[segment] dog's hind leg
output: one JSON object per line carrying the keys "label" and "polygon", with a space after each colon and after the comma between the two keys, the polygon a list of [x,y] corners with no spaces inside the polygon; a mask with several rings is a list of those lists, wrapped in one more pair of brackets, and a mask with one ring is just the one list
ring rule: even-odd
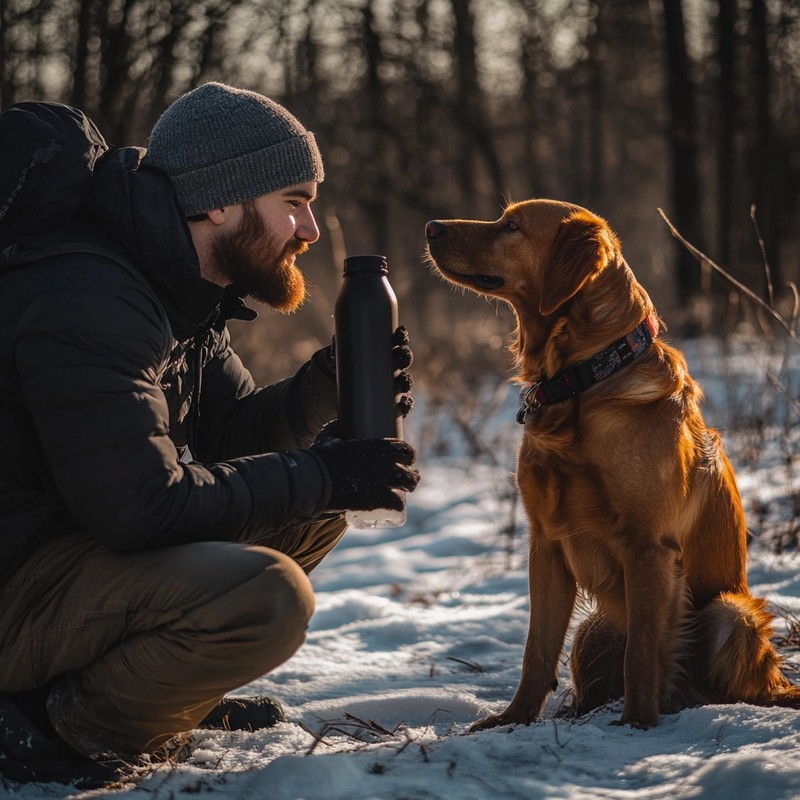
{"label": "dog's hind leg", "polygon": [[595,611],[582,622],[578,629],[573,642],[570,657],[574,696],[573,708],[577,714],[584,714],[608,702],[621,698],[624,693],[624,663],[626,643],[626,632],[613,625],[601,611]]}
{"label": "dog's hind leg", "polygon": [[721,594],[698,613],[698,627],[706,648],[704,681],[710,696],[721,702],[744,702],[760,705],[776,705],[800,708],[800,687],[791,684],[780,670],[781,659],[770,640],[773,616],[767,609],[767,601],[742,593],[725,592]]}

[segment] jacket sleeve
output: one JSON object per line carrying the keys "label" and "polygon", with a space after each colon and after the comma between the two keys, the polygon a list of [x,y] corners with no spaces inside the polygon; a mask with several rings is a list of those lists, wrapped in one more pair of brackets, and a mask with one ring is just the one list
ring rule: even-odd
{"label": "jacket sleeve", "polygon": [[64,292],[37,298],[23,314],[16,333],[14,354],[24,400],[33,421],[41,449],[64,504],[76,521],[111,549],[125,551],[203,540],[242,540],[259,531],[282,527],[294,520],[318,515],[326,506],[331,491],[327,472],[318,458],[304,450],[262,454],[204,464],[181,464],[169,434],[168,407],[158,381],[159,368],[171,341],[156,303],[132,280],[87,295],[86,285],[72,296]]}
{"label": "jacket sleeve", "polygon": [[225,459],[265,452],[278,452],[308,447],[320,429],[337,415],[336,381],[332,366],[328,365],[321,350],[299,369],[295,376],[268,387],[257,389],[251,375],[231,347],[229,334],[226,328],[220,335],[203,370],[202,381],[198,453],[193,454],[202,461]]}

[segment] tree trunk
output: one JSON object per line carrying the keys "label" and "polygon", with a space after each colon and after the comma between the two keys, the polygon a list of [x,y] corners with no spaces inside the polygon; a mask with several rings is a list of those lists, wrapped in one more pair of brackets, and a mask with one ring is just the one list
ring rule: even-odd
{"label": "tree trunk", "polygon": [[362,28],[363,44],[366,55],[366,92],[368,123],[368,135],[371,141],[371,152],[368,157],[371,164],[370,184],[373,189],[367,193],[369,205],[366,216],[374,224],[374,238],[379,252],[386,254],[389,246],[389,209],[388,200],[391,190],[390,178],[385,150],[389,110],[386,103],[385,91],[381,77],[381,68],[384,61],[384,55],[380,36],[376,28],[374,6],[377,0],[367,0],[362,9]]}
{"label": "tree trunk", "polygon": [[539,27],[539,0],[521,0],[521,7],[525,14],[527,23],[521,34],[520,53],[522,76],[521,98],[522,148],[525,173],[527,180],[526,195],[533,193],[543,196],[547,195],[543,185],[543,171],[538,163],[539,157],[536,141],[541,119],[539,89],[539,71],[542,47],[542,39]]}
{"label": "tree trunk", "polygon": [[780,228],[775,199],[769,187],[780,184],[775,180],[773,136],[771,113],[771,83],[767,23],[767,12],[765,0],[750,0],[750,28],[752,51],[751,90],[749,94],[754,104],[754,127],[749,166],[751,173],[751,183],[756,216],[764,243],[766,258],[770,269],[772,283],[765,287],[764,298],[772,300],[772,286],[782,286],[783,280],[778,255],[780,251]]}
{"label": "tree trunk", "polygon": [[0,0],[0,109],[4,109],[11,104],[11,99],[12,95],[10,81],[8,78],[8,67],[6,55],[7,51],[7,34],[9,19],[6,0]]}
{"label": "tree trunk", "polygon": [[506,188],[500,164],[486,117],[478,75],[474,19],[471,0],[451,0],[454,18],[454,50],[458,83],[456,93],[456,116],[461,122],[462,151],[459,168],[459,180],[464,198],[474,199],[479,186],[476,180],[476,157],[484,162],[492,188],[500,198]]}
{"label": "tree trunk", "polygon": [[[694,86],[691,79],[689,59],[687,52],[682,0],[663,0],[663,6],[667,67],[667,95],[669,114],[668,132],[671,155],[671,207],[669,216],[684,236],[702,250],[704,243],[700,240],[697,142]],[[691,296],[701,291],[700,266],[692,255],[680,243],[675,242],[675,262],[677,278],[677,293],[679,302],[684,305]]]}
{"label": "tree trunk", "polygon": [[77,31],[70,98],[70,104],[82,110],[86,102],[87,92],[90,29],[91,25],[93,0],[80,0],[78,11],[77,26]]}
{"label": "tree trunk", "polygon": [[737,116],[735,82],[735,34],[736,0],[717,0],[718,8],[717,31],[718,89],[717,172],[717,260],[722,265],[732,270],[731,257],[732,192],[735,166],[734,153],[734,132]]}
{"label": "tree trunk", "polygon": [[586,182],[586,205],[596,210],[601,207],[605,184],[605,128],[604,123],[605,101],[604,68],[606,61],[604,49],[604,13],[602,4],[598,1],[595,12],[595,31],[588,43],[588,56],[586,64],[587,97],[588,111]]}

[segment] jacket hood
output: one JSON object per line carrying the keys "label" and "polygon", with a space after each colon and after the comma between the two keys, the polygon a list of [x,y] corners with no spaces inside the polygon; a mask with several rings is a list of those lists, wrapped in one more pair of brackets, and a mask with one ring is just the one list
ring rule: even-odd
{"label": "jacket hood", "polygon": [[3,155],[0,161],[0,242],[15,241],[24,236],[45,233],[61,225],[77,212],[91,183],[94,167],[99,157],[108,150],[108,145],[92,121],[78,109],[55,103],[23,102],[10,107],[0,116],[0,151]]}
{"label": "jacket hood", "polygon": [[0,152],[5,153],[0,163],[0,245],[6,260],[14,261],[13,250],[30,257],[35,251],[63,244],[110,247],[136,267],[155,290],[169,318],[175,338],[184,340],[216,317],[224,299],[223,313],[251,318],[254,313],[242,308],[241,300],[202,278],[191,236],[168,177],[154,167],[142,165],[143,149],[134,147],[110,149],[92,121],[79,109],[55,103],[29,102],[14,105],[0,115]]}
{"label": "jacket hood", "polygon": [[90,189],[85,198],[84,209],[121,247],[125,254],[148,280],[160,297],[178,339],[186,338],[216,313],[224,294],[221,288],[203,279],[191,237],[168,178],[157,169],[140,164],[145,151],[140,148],[128,147],[111,151],[98,161]]}

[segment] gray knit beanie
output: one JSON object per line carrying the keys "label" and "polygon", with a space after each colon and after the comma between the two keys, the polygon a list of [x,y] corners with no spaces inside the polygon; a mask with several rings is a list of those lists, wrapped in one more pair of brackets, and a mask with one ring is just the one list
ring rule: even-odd
{"label": "gray knit beanie", "polygon": [[144,161],[161,169],[169,176],[183,212],[188,216],[225,206],[238,204],[286,187],[310,181],[321,182],[324,178],[323,164],[314,136],[284,107],[260,94],[210,81],[175,100],[159,118],[152,130]]}

